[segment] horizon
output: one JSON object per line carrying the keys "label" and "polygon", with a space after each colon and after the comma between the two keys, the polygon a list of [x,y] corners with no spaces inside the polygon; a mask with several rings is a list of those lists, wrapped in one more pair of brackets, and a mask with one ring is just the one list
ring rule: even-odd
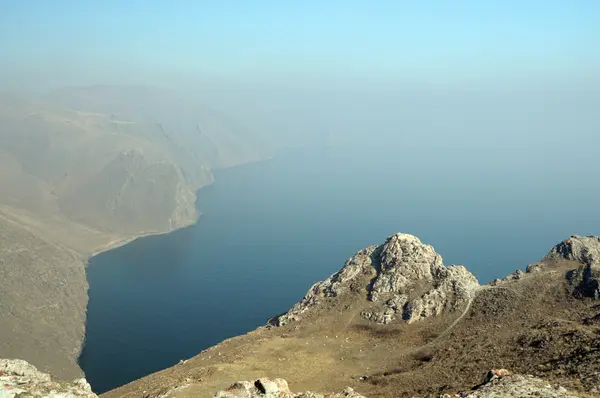
{"label": "horizon", "polygon": [[522,84],[530,88],[596,90],[600,87],[600,55],[594,49],[600,41],[600,27],[595,23],[600,15],[600,4],[593,1],[470,2],[424,2],[408,4],[386,1],[367,4],[359,1],[291,4],[266,1],[216,3],[183,1],[146,3],[134,1],[124,3],[115,1],[47,2],[31,0],[5,5],[0,20],[0,52],[6,61],[1,68],[4,86],[16,91],[48,89],[74,85],[118,84],[154,85],[174,88],[224,86],[242,90],[246,87],[267,87],[277,90],[368,88],[379,90],[392,86],[464,91],[481,90],[522,90]]}

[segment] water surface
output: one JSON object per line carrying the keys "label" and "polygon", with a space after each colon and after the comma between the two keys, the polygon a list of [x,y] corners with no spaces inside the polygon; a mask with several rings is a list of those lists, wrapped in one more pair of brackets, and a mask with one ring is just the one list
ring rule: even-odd
{"label": "water surface", "polygon": [[[361,248],[382,242],[389,235],[399,231],[415,234],[436,248],[447,264],[465,264],[484,283],[539,260],[557,242],[572,234],[600,234],[596,207],[598,188],[592,185],[586,187],[575,185],[570,169],[556,162],[553,167],[519,167],[519,156],[507,158],[505,167],[498,167],[499,162],[487,163],[484,153],[466,163],[450,155],[433,163],[427,156],[411,157],[409,151],[375,146],[358,153],[344,148],[289,152],[273,160],[216,172],[216,184],[199,191],[198,205],[203,214],[197,225],[162,236],[147,237],[92,258],[88,271],[90,285],[86,343],[79,362],[94,390],[100,393],[176,363],[224,339],[251,330],[298,301],[315,281],[323,279],[340,268],[348,257]],[[580,170],[579,180],[588,177]],[[593,181],[593,170],[587,171]]]}

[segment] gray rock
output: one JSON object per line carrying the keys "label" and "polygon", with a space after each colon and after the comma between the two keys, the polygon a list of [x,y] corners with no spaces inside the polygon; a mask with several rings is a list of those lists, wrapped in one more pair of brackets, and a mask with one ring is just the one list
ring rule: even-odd
{"label": "gray rock", "polygon": [[26,396],[31,397],[70,398],[82,397],[93,398],[97,398],[96,394],[93,393],[90,386],[85,379],[81,378],[69,383],[53,381],[49,375],[40,371],[32,365],[25,361],[17,359],[0,359],[0,398],[9,398]]}
{"label": "gray rock", "polygon": [[594,236],[587,236],[585,237],[574,235],[555,246],[547,256],[547,258],[554,259],[564,259],[576,261],[589,265],[596,265],[600,263],[600,237]]}
{"label": "gray rock", "polygon": [[50,381],[50,376],[42,372],[38,371],[36,367],[23,360],[19,359],[14,359],[10,360],[6,359],[0,359],[0,372],[4,375],[20,376],[19,377],[35,379],[42,381]]}
{"label": "gray rock", "polygon": [[580,262],[583,266],[567,273],[567,278],[574,288],[573,294],[578,297],[591,297],[596,299],[600,299],[600,237],[591,236],[585,237],[575,235],[556,245],[546,257],[546,259],[555,260],[563,259]]}
{"label": "gray rock", "polygon": [[244,381],[237,382],[225,390],[217,392],[213,398],[326,398],[366,398],[357,393],[351,388],[347,388],[341,393],[337,393],[325,395],[310,392],[298,393],[296,394],[290,391],[286,380],[277,378],[278,379],[260,378],[254,382]]}
{"label": "gray rock", "polygon": [[577,398],[577,396],[569,394],[567,390],[562,387],[556,387],[551,385],[546,381],[531,376],[512,374],[502,368],[501,370],[493,370],[489,372],[484,383],[474,388],[473,391],[460,393],[458,396],[467,398],[496,398],[535,397],[558,398]]}
{"label": "gray rock", "polygon": [[[549,398],[577,398],[577,396],[570,393],[564,388],[559,386],[554,386],[544,380],[528,375],[512,374],[504,369],[494,369],[488,373],[483,383],[468,391],[461,392],[457,394],[446,394],[442,397],[485,398],[544,397]],[[322,394],[312,392],[296,393],[291,392],[286,381],[282,379],[274,379],[262,378],[253,382],[245,381],[237,382],[225,390],[216,393],[213,398],[366,398],[349,387],[340,393]]]}
{"label": "gray rock", "polygon": [[432,316],[438,315],[444,311],[453,311],[467,305],[473,296],[473,293],[480,287],[475,277],[463,266],[450,266],[440,271],[434,278],[433,288],[421,297],[408,302],[403,314],[403,318],[409,322]]}
{"label": "gray rock", "polygon": [[526,273],[535,273],[540,272],[544,270],[544,264],[542,263],[535,263],[533,264],[529,264],[526,268]]}
{"label": "gray rock", "polygon": [[530,271],[525,272],[519,269],[518,270],[501,279],[496,279],[489,284],[492,286],[496,286],[504,284],[511,281],[519,280],[525,277]]}
{"label": "gray rock", "polygon": [[343,268],[339,271],[331,276],[326,280],[315,283],[308,291],[305,296],[300,302],[295,304],[288,312],[275,318],[272,322],[278,326],[282,326],[290,322],[300,320],[303,313],[317,305],[326,297],[335,297],[349,289],[352,281],[360,275],[376,276],[376,272],[373,266],[373,255],[377,247],[372,246],[358,252],[355,256],[347,260]]}
{"label": "gray rock", "polygon": [[[305,312],[321,303],[324,299],[338,296],[346,291],[356,291],[356,283],[363,283],[368,298],[374,305],[361,313],[364,318],[383,324],[391,322],[399,317],[409,322],[440,314],[445,311],[452,311],[467,304],[471,300],[472,294],[480,287],[477,279],[462,266],[444,266],[441,256],[435,252],[432,246],[426,245],[413,235],[399,233],[389,237],[383,245],[369,247],[360,251],[346,262],[342,269],[327,279],[312,286],[302,301],[298,303],[289,311],[276,319],[275,324],[282,325],[301,318]],[[363,282],[367,277],[369,281],[365,287]]]}

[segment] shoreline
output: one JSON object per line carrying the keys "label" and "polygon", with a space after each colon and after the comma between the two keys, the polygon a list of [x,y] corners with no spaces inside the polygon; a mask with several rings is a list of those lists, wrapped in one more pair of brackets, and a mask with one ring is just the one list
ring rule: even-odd
{"label": "shoreline", "polygon": [[141,232],[137,234],[127,237],[122,238],[114,239],[110,241],[105,245],[101,247],[94,249],[88,257],[88,261],[93,257],[108,251],[121,247],[134,241],[138,239],[146,237],[153,236],[165,235],[175,231],[195,225],[198,221],[201,215],[199,215],[195,220],[190,222],[165,231],[155,231]]}
{"label": "shoreline", "polygon": [[170,232],[171,231],[165,232],[144,232],[128,237],[117,239],[111,240],[105,245],[101,247],[95,249],[89,254],[88,259],[103,253],[123,246],[136,240],[140,238],[157,235]]}
{"label": "shoreline", "polygon": [[89,255],[87,255],[87,261],[96,256],[103,253],[123,246],[141,238],[152,236],[159,236],[174,232],[178,230],[192,226],[196,224],[200,218],[202,214],[198,208],[198,192],[204,188],[214,184],[214,176],[213,181],[196,189],[194,193],[194,207],[197,216],[187,222],[170,229],[162,231],[148,231],[140,232],[130,236],[114,239],[102,246],[93,249]]}

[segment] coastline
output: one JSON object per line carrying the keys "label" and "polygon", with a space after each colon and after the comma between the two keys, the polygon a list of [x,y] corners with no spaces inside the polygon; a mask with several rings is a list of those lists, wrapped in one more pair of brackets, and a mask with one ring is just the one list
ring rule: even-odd
{"label": "coastline", "polygon": [[107,251],[121,247],[138,239],[150,236],[155,236],[164,235],[185,228],[195,225],[198,221],[202,214],[197,207],[198,193],[201,189],[214,184],[214,178],[213,181],[196,189],[194,193],[194,201],[195,217],[194,217],[186,222],[169,229],[161,231],[144,231],[128,236],[114,239],[99,247],[94,248],[87,257],[88,262],[93,257]]}
{"label": "coastline", "polygon": [[142,232],[138,234],[132,236],[111,240],[107,244],[97,248],[93,250],[91,254],[89,254],[88,259],[90,259],[95,256],[110,250],[115,249],[121,247],[138,239],[149,236],[160,235],[168,233],[173,231],[157,232]]}
{"label": "coastline", "polygon": [[201,215],[200,213],[194,220],[171,229],[163,231],[149,231],[141,232],[137,234],[130,236],[111,240],[107,244],[93,250],[92,253],[88,256],[88,260],[95,256],[105,252],[111,250],[121,247],[138,239],[150,236],[154,236],[163,235],[185,228],[195,225],[198,221]]}
{"label": "coastline", "polygon": [[[89,290],[89,282],[87,279],[87,268],[90,264],[92,258],[105,252],[124,246],[145,237],[165,235],[185,228],[191,227],[197,224],[203,214],[198,207],[198,202],[201,190],[213,185],[215,181],[214,176],[211,182],[197,188],[194,193],[194,200],[195,216],[173,227],[160,231],[141,231],[132,235],[126,236],[116,234],[111,237],[114,239],[109,239],[107,243],[96,246],[91,250],[84,254],[84,260],[83,264],[86,271],[86,280]],[[88,311],[89,295],[88,293],[85,314],[84,329],[84,333],[83,337],[79,343],[79,348],[76,355],[76,364],[85,376],[85,371],[81,368],[79,360],[87,342],[88,318]],[[266,160],[272,160],[275,156],[271,156],[263,158],[219,168],[219,170],[224,170],[256,163],[260,163]]]}
{"label": "coastline", "polygon": [[[138,239],[150,236],[155,236],[164,235],[185,228],[195,225],[203,214],[197,209],[198,194],[201,190],[214,184],[214,176],[213,181],[205,185],[198,187],[194,193],[195,197],[194,205],[198,213],[194,219],[165,231],[144,231],[130,236],[114,239],[99,247],[93,249],[91,253],[87,256],[88,260],[95,256],[114,249],[121,247]],[[225,170],[250,164],[262,162],[266,160],[271,160],[275,158],[273,156],[263,158],[219,168],[218,170]]]}

